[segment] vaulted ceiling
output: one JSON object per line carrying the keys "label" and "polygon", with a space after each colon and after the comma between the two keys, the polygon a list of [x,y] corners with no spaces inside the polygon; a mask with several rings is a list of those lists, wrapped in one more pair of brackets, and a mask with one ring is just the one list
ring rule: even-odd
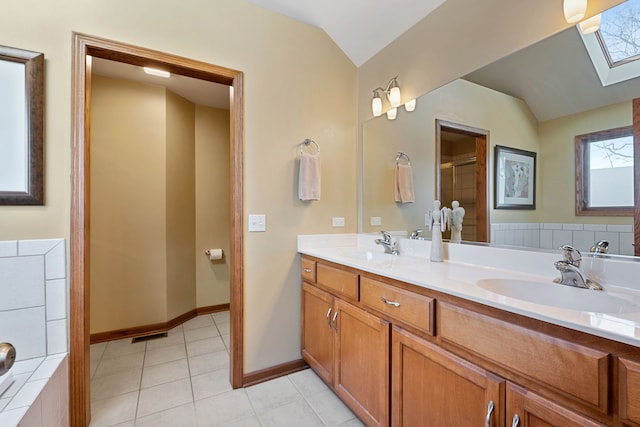
{"label": "vaulted ceiling", "polygon": [[323,29],[353,62],[358,67],[365,62],[443,3],[446,0],[320,0],[246,0],[252,3],[270,10]]}

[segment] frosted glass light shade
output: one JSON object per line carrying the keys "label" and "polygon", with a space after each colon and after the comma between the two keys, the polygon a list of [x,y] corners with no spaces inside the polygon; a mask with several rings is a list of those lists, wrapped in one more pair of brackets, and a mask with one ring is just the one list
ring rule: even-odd
{"label": "frosted glass light shade", "polygon": [[372,111],[374,116],[377,117],[381,115],[382,113],[382,102],[380,97],[379,96],[375,96],[372,100]]}
{"label": "frosted glass light shade", "polygon": [[416,104],[416,99],[413,99],[404,104],[405,108],[405,109],[407,112],[411,112],[415,110]]}
{"label": "frosted glass light shade", "polygon": [[395,120],[397,116],[397,108],[392,108],[386,112],[388,120]]}
{"label": "frosted glass light shade", "polygon": [[400,88],[396,86],[397,87],[392,87],[389,91],[388,98],[390,103],[393,108],[400,106],[401,96],[400,92]]}
{"label": "frosted glass light shade", "polygon": [[595,32],[599,29],[601,22],[601,14],[598,14],[586,20],[579,23],[580,30],[584,34],[590,34]]}
{"label": "frosted glass light shade", "polygon": [[564,14],[565,18],[568,23],[576,23],[580,21],[584,17],[587,7],[587,0],[564,0],[563,7]]}

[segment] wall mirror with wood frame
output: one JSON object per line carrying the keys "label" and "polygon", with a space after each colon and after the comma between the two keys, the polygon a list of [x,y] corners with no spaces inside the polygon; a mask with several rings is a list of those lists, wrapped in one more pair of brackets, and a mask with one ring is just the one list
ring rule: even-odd
{"label": "wall mirror with wood frame", "polygon": [[0,205],[44,205],[44,157],[43,153],[44,139],[43,123],[44,117],[44,54],[0,45]]}
{"label": "wall mirror with wood frame", "polygon": [[[364,232],[394,231],[410,233],[421,228],[425,237],[430,237],[424,221],[434,199],[441,195],[443,187],[439,182],[445,160],[441,158],[440,145],[447,133],[438,131],[439,123],[452,123],[459,127],[481,129],[487,134],[486,175],[488,238],[484,240],[494,244],[556,251],[560,244],[572,244],[585,253],[599,240],[609,240],[611,254],[634,255],[634,217],[637,222],[640,210],[631,216],[614,216],[604,211],[586,216],[575,214],[576,192],[575,139],[578,135],[633,126],[633,98],[640,98],[640,79],[636,78],[608,86],[601,84],[586,51],[578,29],[572,27],[439,88],[418,98],[415,111],[409,113],[399,107],[396,120],[388,120],[385,114],[362,123],[361,198],[359,231]],[[537,154],[535,186],[535,209],[494,209],[494,153],[496,145],[529,151]],[[410,155],[414,181],[415,203],[394,203],[393,194],[395,157],[398,150]],[[478,176],[469,175],[466,179],[478,180]]]}

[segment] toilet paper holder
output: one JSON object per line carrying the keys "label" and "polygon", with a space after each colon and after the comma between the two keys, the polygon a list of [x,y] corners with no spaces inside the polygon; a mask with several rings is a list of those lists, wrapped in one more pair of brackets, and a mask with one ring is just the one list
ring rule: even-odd
{"label": "toilet paper holder", "polygon": [[211,254],[211,249],[208,249],[204,251],[205,255],[210,256]]}

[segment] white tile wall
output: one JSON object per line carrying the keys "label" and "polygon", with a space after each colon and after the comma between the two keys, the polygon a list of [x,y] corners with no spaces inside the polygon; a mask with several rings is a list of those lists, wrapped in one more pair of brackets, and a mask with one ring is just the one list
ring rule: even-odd
{"label": "white tile wall", "polygon": [[17,362],[11,370],[16,381],[0,398],[0,426],[23,426],[68,425],[68,369],[67,365],[68,341],[67,309],[68,291],[66,272],[66,248],[64,239],[47,239],[43,240],[0,241],[0,322],[0,342],[10,342],[16,347]]}
{"label": "white tile wall", "polygon": [[571,245],[583,252],[588,252],[595,243],[601,240],[609,241],[609,254],[633,255],[633,225],[625,225],[550,223],[491,223],[491,242],[497,244],[521,246],[546,249],[557,249],[560,245],[567,244]]}

